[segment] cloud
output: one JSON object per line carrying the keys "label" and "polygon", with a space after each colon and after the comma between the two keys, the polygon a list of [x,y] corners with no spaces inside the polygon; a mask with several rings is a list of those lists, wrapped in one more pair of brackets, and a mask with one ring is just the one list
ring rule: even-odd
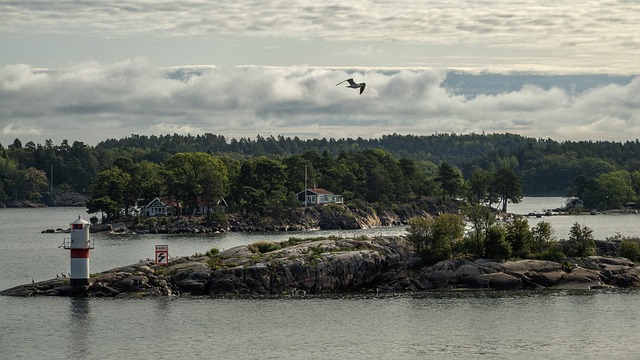
{"label": "cloud", "polygon": [[2,127],[2,134],[11,136],[34,135],[39,135],[43,132],[41,129],[33,128],[23,128],[20,124],[12,123],[8,123]]}
{"label": "cloud", "polygon": [[[456,66],[482,66],[484,61],[491,61],[492,65],[513,66],[521,70],[530,67],[537,69],[571,69],[638,72],[638,66],[628,59],[638,59],[640,48],[636,35],[640,30],[640,4],[636,1],[618,1],[600,0],[585,2],[566,0],[545,2],[510,0],[500,1],[480,0],[471,2],[459,0],[408,0],[400,2],[390,0],[335,2],[322,2],[307,0],[282,1],[240,0],[236,1],[162,0],[155,1],[123,0],[115,2],[87,1],[52,1],[21,0],[0,3],[0,38],[13,39],[40,38],[44,36],[75,36],[72,40],[64,38],[65,47],[78,40],[90,48],[98,39],[133,40],[125,47],[129,53],[125,56],[148,55],[136,53],[136,45],[162,42],[176,38],[184,41],[168,43],[170,47],[182,47],[186,43],[195,42],[202,48],[203,39],[216,39],[230,48],[239,44],[251,44],[244,54],[258,49],[263,41],[263,50],[284,49],[281,59],[294,56],[296,45],[290,45],[292,39],[329,49],[333,46],[354,46],[359,50],[354,61],[360,63],[367,57],[388,63],[408,60],[400,58],[415,56],[414,63],[441,65],[444,60],[458,59]],[[310,56],[324,58],[320,51]],[[264,59],[266,53],[260,52],[258,59]]]}
{"label": "cloud", "polygon": [[[195,67],[161,68],[143,58],[105,64],[94,62],[79,63],[63,69],[47,70],[32,68],[24,64],[0,67],[0,143],[7,144],[15,138],[42,143],[50,137],[56,142],[66,139],[94,144],[107,138],[119,138],[133,134],[198,133],[208,132],[232,138],[272,135],[297,136],[303,138],[322,137],[375,137],[393,133],[422,135],[437,132],[511,132],[536,137],[557,139],[632,140],[640,137],[640,78],[584,77],[585,88],[574,90],[581,77],[525,76],[498,76],[453,73],[445,70],[425,69],[351,69],[300,67]],[[368,83],[363,95],[337,83],[349,77]],[[500,79],[495,84],[514,82],[510,86],[480,89],[464,84]],[[450,86],[450,78],[455,79],[457,86]]]}

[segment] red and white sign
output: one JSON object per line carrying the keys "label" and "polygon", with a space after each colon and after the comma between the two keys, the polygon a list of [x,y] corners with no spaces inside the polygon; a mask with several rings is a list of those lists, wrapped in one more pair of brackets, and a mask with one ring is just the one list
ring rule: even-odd
{"label": "red and white sign", "polygon": [[158,265],[168,265],[169,263],[168,249],[168,245],[155,245],[155,263]]}

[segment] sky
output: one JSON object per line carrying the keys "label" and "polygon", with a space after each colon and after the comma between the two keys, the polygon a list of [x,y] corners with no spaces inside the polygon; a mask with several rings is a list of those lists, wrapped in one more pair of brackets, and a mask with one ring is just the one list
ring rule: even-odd
{"label": "sky", "polygon": [[[640,0],[577,1],[573,0],[538,1],[520,0],[489,1],[433,0],[270,1],[140,0],[96,1],[0,0],[0,144],[7,146],[17,139],[43,144],[49,138],[57,145],[64,139],[93,145],[110,138],[122,138],[135,134],[148,135],[212,133],[230,138],[270,136],[309,138],[375,138],[390,134],[430,135],[436,133],[513,133],[542,139],[634,141],[640,136]],[[340,83],[348,77],[367,84],[362,95]]]}

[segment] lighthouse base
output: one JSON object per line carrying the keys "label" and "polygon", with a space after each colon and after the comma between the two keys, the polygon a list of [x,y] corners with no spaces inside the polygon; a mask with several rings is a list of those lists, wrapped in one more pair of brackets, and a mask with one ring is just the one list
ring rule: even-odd
{"label": "lighthouse base", "polygon": [[77,279],[71,278],[70,280],[70,284],[72,287],[89,286],[89,279],[87,278],[75,278]]}

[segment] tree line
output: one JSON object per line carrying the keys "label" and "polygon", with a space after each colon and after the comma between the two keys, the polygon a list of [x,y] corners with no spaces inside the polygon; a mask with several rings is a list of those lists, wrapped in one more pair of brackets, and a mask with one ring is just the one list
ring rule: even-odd
{"label": "tree line", "polygon": [[[520,259],[541,259],[564,263],[567,257],[584,257],[596,254],[596,245],[592,229],[575,222],[570,230],[568,240],[559,243],[554,235],[550,223],[543,221],[530,228],[527,218],[517,215],[508,222],[497,222],[495,214],[486,207],[471,204],[464,209],[464,214],[471,225],[470,231],[465,231],[465,222],[459,214],[444,214],[434,218],[415,218],[410,220],[407,239],[415,248],[424,265],[432,265],[440,261],[456,259],[473,259],[486,258],[499,260]],[[621,242],[617,255],[636,261],[640,260],[640,244],[637,239],[618,237]]]}
{"label": "tree line", "polygon": [[[640,142],[557,142],[550,139],[535,139],[512,134],[438,134],[423,136],[394,134],[375,139],[303,139],[278,136],[233,139],[229,140],[220,135],[206,134],[193,136],[176,134],[156,136],[133,135],[119,140],[109,139],[91,147],[77,140],[70,144],[66,139],[58,146],[47,140],[44,144],[24,143],[17,139],[6,147],[0,144],[0,202],[12,199],[38,201],[41,192],[51,188],[89,193],[95,198],[108,187],[95,185],[111,175],[117,178],[116,169],[131,177],[125,183],[138,181],[125,163],[125,158],[149,177],[157,170],[159,181],[165,188],[178,174],[169,169],[176,154],[202,153],[220,160],[227,170],[227,180],[221,187],[226,196],[245,204],[253,204],[264,196],[280,204],[293,190],[302,191],[305,165],[314,184],[351,198],[372,202],[407,201],[410,197],[434,195],[452,197],[471,191],[479,198],[484,191],[489,202],[525,195],[577,196],[585,200],[585,206],[596,208],[613,207],[635,202],[640,192]],[[260,170],[267,164],[276,169],[267,185]],[[504,182],[502,189],[495,183],[487,188],[489,174]],[[512,194],[504,186],[514,182],[521,192]],[[240,194],[252,193],[253,199],[241,198]],[[459,175],[463,181],[449,181]],[[182,194],[180,198],[194,198],[188,194]],[[156,183],[156,193],[162,187]]]}
{"label": "tree line", "polygon": [[96,179],[90,187],[91,199],[88,205],[90,213],[100,212],[108,218],[129,214],[131,206],[148,204],[154,197],[166,197],[181,205],[184,212],[188,214],[195,213],[201,204],[208,205],[206,209],[214,209],[218,199],[225,198],[233,211],[277,218],[284,218],[301,205],[296,194],[314,186],[322,187],[342,196],[347,202],[388,206],[400,203],[408,203],[425,196],[441,197],[443,201],[464,197],[478,203],[504,203],[508,200],[518,202],[521,198],[520,181],[505,183],[503,179],[516,176],[512,170],[502,169],[497,173],[484,172],[471,183],[465,180],[459,170],[446,163],[435,166],[431,163],[397,158],[380,149],[345,153],[335,156],[328,153],[307,152],[303,154],[277,158],[263,156],[254,158],[211,155],[203,152],[176,153],[160,165],[144,160],[137,164],[128,158],[120,158],[110,167],[99,172]]}

